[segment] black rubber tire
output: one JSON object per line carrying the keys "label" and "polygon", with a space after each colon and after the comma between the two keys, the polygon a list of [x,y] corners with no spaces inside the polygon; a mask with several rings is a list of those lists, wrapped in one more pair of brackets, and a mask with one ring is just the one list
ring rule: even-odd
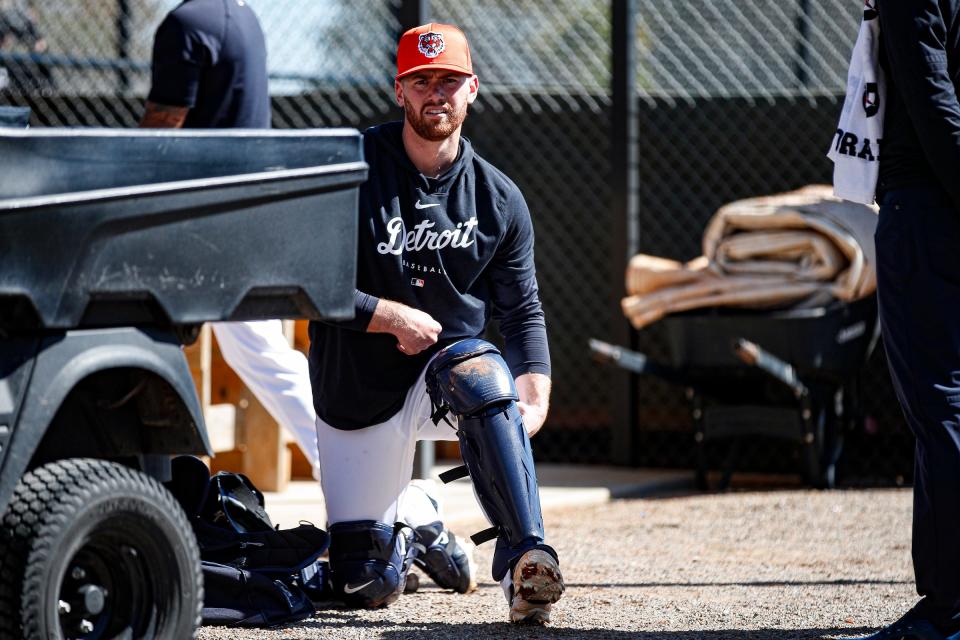
{"label": "black rubber tire", "polygon": [[816,419],[816,428],[814,432],[814,442],[805,445],[803,454],[804,462],[803,476],[805,483],[817,489],[833,489],[836,485],[836,464],[842,449],[842,433],[839,429],[839,418],[826,406],[822,405],[814,408]]}
{"label": "black rubber tire", "polygon": [[[21,479],[0,527],[0,638],[38,639],[57,638],[193,638],[199,625],[203,599],[202,575],[197,542],[180,506],[164,487],[146,475],[128,467],[103,460],[77,458],[58,461],[33,470]],[[92,602],[79,595],[90,591],[91,587],[102,590]]]}

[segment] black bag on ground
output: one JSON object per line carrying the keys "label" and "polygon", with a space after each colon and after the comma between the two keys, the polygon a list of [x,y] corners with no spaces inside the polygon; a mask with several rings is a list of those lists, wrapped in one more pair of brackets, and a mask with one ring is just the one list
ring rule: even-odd
{"label": "black bag on ground", "polygon": [[313,604],[302,590],[280,579],[272,579],[256,571],[251,571],[203,560],[202,564],[205,594],[202,614],[203,624],[254,627],[267,627],[300,620],[310,616],[315,610]]}
{"label": "black bag on ground", "polygon": [[263,494],[244,475],[222,472],[211,477],[205,464],[197,458],[182,456],[172,460],[172,478],[167,487],[184,508],[198,541],[205,582],[203,623],[238,626],[271,626],[304,618],[314,611],[311,599],[323,599],[328,596],[327,563],[319,557],[329,546],[328,533],[308,523],[302,523],[294,529],[281,530],[274,527],[265,510]]}

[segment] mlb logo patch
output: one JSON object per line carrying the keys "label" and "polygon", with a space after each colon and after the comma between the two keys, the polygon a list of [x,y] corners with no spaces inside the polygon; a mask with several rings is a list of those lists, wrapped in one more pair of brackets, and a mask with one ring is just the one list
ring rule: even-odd
{"label": "mlb logo patch", "polygon": [[413,286],[420,287],[424,287],[424,279],[412,278],[411,281],[411,285]]}

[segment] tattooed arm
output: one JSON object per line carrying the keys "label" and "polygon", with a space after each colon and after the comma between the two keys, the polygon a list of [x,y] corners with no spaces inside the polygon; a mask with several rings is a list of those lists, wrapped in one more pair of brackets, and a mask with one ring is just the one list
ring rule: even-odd
{"label": "tattooed arm", "polygon": [[184,125],[189,109],[188,107],[180,107],[165,105],[147,101],[146,106],[146,110],[139,124],[140,128],[180,128]]}

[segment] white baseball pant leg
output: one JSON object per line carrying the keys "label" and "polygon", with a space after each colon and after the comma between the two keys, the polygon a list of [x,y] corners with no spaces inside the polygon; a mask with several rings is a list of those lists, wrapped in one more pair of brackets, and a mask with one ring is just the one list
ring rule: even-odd
{"label": "white baseball pant leg", "polygon": [[279,424],[291,434],[311,465],[314,477],[319,479],[319,461],[315,423],[316,416],[313,403],[307,358],[289,345],[280,320],[259,321],[214,323],[212,327],[224,359]]}
{"label": "white baseball pant leg", "polygon": [[402,496],[411,480],[416,442],[420,440],[457,440],[456,431],[442,420],[437,426],[430,420],[431,404],[426,391],[424,371],[408,392],[403,406],[399,412],[383,423],[351,431],[335,429],[318,418],[316,424],[320,457],[321,479],[329,524],[361,520],[373,520],[391,524],[401,519],[413,526],[430,523],[436,520],[431,511],[424,508],[420,495],[410,500],[408,513],[403,513]]}

